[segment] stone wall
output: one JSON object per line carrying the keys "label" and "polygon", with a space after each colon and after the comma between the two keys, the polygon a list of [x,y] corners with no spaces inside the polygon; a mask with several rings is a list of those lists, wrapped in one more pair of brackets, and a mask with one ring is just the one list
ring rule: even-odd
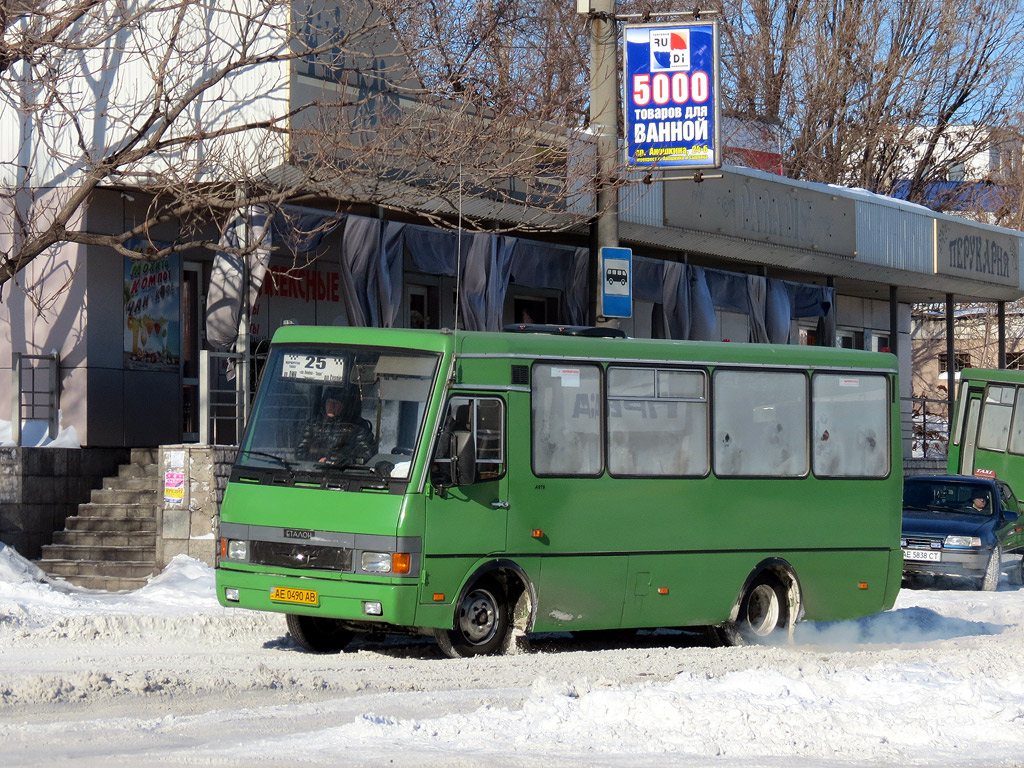
{"label": "stone wall", "polygon": [[214,566],[216,551],[216,527],[219,508],[236,451],[233,446],[201,446],[187,444],[162,446],[160,450],[160,469],[161,491],[158,513],[157,564],[162,569],[178,554],[185,554]]}
{"label": "stone wall", "polygon": [[904,476],[907,477],[923,475],[935,475],[946,474],[947,461],[946,458],[935,459],[917,458],[904,458]]}
{"label": "stone wall", "polygon": [[101,488],[105,477],[117,475],[118,466],[128,460],[130,452],[125,448],[78,448],[0,447],[0,542],[12,546],[20,554],[29,559],[39,559],[42,546],[52,543],[54,531],[65,529],[65,518],[78,513],[78,505],[89,501],[91,490]]}

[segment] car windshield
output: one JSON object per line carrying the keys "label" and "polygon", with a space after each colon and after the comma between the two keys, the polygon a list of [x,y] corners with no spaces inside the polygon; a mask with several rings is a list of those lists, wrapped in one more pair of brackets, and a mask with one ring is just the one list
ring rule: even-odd
{"label": "car windshield", "polygon": [[268,359],[237,464],[251,468],[269,468],[308,472],[367,472],[381,478],[408,478],[440,358],[437,354],[365,347],[290,345],[274,348]]}
{"label": "car windshield", "polygon": [[986,516],[992,514],[993,508],[990,488],[984,485],[960,482],[930,481],[908,481],[904,487],[904,509],[918,510],[952,511]]}

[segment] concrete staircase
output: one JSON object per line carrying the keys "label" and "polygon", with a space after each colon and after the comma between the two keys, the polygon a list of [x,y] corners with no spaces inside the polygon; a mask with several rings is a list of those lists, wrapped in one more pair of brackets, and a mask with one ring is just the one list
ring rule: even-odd
{"label": "concrete staircase", "polygon": [[78,586],[115,591],[136,589],[146,584],[147,577],[157,572],[157,508],[160,486],[157,449],[131,449],[131,463],[120,467],[118,476],[104,479],[102,488],[92,491],[90,501],[79,506],[78,514],[66,518],[66,530],[55,532],[53,543],[42,547],[42,557],[36,564],[49,575],[61,577]]}

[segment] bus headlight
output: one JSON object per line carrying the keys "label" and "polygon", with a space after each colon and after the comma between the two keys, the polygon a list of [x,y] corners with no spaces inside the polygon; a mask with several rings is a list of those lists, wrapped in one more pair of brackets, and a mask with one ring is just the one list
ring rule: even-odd
{"label": "bus headlight", "polygon": [[368,552],[363,552],[361,558],[361,566],[363,571],[374,573],[390,573],[392,568],[392,557],[390,553]]}
{"label": "bus headlight", "polygon": [[951,547],[981,547],[981,541],[979,537],[974,537],[954,535],[948,535],[944,541],[944,546]]}
{"label": "bus headlight", "polygon": [[243,561],[248,559],[248,542],[243,540],[229,540],[227,544],[227,558],[233,560],[241,560]]}

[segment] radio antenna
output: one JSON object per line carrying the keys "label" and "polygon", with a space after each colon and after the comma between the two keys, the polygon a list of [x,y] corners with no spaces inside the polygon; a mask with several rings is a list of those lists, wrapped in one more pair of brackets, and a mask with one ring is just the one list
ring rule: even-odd
{"label": "radio antenna", "polygon": [[462,217],[463,171],[463,167],[460,162],[459,168],[458,191],[457,247],[456,289],[455,304],[455,325],[453,333],[456,337],[459,327],[459,316],[461,301],[461,284],[462,242],[463,238],[462,231]]}

